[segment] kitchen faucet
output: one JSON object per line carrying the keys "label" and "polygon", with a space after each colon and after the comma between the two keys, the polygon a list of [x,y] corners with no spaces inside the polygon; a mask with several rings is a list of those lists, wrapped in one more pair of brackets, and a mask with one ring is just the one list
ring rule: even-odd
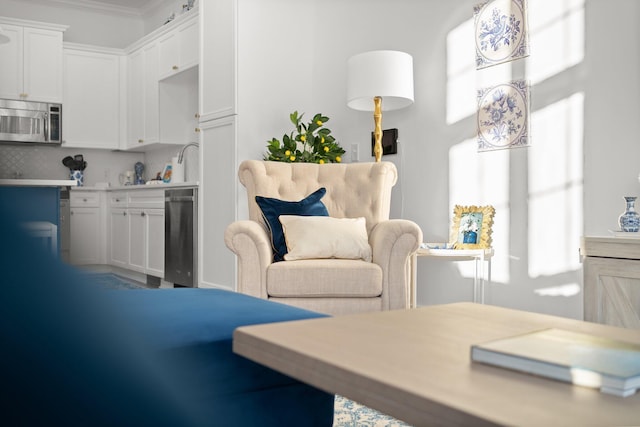
{"label": "kitchen faucet", "polygon": [[184,152],[188,147],[193,146],[198,146],[200,145],[196,142],[189,142],[181,148],[181,149],[178,156],[178,164],[182,164],[183,160]]}

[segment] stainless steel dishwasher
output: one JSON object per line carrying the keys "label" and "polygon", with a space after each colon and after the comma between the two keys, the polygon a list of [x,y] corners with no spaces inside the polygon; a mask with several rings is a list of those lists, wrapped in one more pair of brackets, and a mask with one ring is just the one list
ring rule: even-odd
{"label": "stainless steel dishwasher", "polygon": [[177,286],[192,287],[197,287],[197,207],[197,188],[192,188],[165,189],[165,275],[164,280]]}

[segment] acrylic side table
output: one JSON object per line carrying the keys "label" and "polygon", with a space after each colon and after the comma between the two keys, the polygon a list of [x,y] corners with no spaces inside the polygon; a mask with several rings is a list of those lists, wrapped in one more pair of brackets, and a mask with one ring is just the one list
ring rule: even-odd
{"label": "acrylic side table", "polygon": [[417,307],[417,257],[430,257],[448,261],[475,261],[473,289],[473,302],[484,304],[485,281],[491,283],[491,259],[494,254],[493,248],[481,249],[433,249],[420,247],[411,258],[411,278],[410,301],[410,307],[413,308]]}

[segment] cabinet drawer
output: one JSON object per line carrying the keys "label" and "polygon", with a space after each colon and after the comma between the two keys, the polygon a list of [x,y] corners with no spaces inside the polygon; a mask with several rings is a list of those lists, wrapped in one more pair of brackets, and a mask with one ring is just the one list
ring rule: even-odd
{"label": "cabinet drawer", "polygon": [[99,197],[99,193],[95,192],[86,192],[70,191],[70,207],[99,207],[100,198]]}
{"label": "cabinet drawer", "polygon": [[164,190],[137,190],[128,192],[128,207],[143,208],[164,208]]}
{"label": "cabinet drawer", "polygon": [[109,194],[109,206],[114,207],[126,207],[127,205],[127,192],[113,192]]}

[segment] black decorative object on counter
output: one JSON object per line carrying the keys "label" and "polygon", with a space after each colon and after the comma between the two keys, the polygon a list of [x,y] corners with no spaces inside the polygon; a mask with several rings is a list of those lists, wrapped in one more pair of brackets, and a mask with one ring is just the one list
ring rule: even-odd
{"label": "black decorative object on counter", "polygon": [[78,186],[83,186],[84,175],[83,172],[86,168],[87,164],[82,154],[78,154],[73,157],[69,156],[63,158],[62,163],[65,166],[70,169],[70,179],[76,181]]}

